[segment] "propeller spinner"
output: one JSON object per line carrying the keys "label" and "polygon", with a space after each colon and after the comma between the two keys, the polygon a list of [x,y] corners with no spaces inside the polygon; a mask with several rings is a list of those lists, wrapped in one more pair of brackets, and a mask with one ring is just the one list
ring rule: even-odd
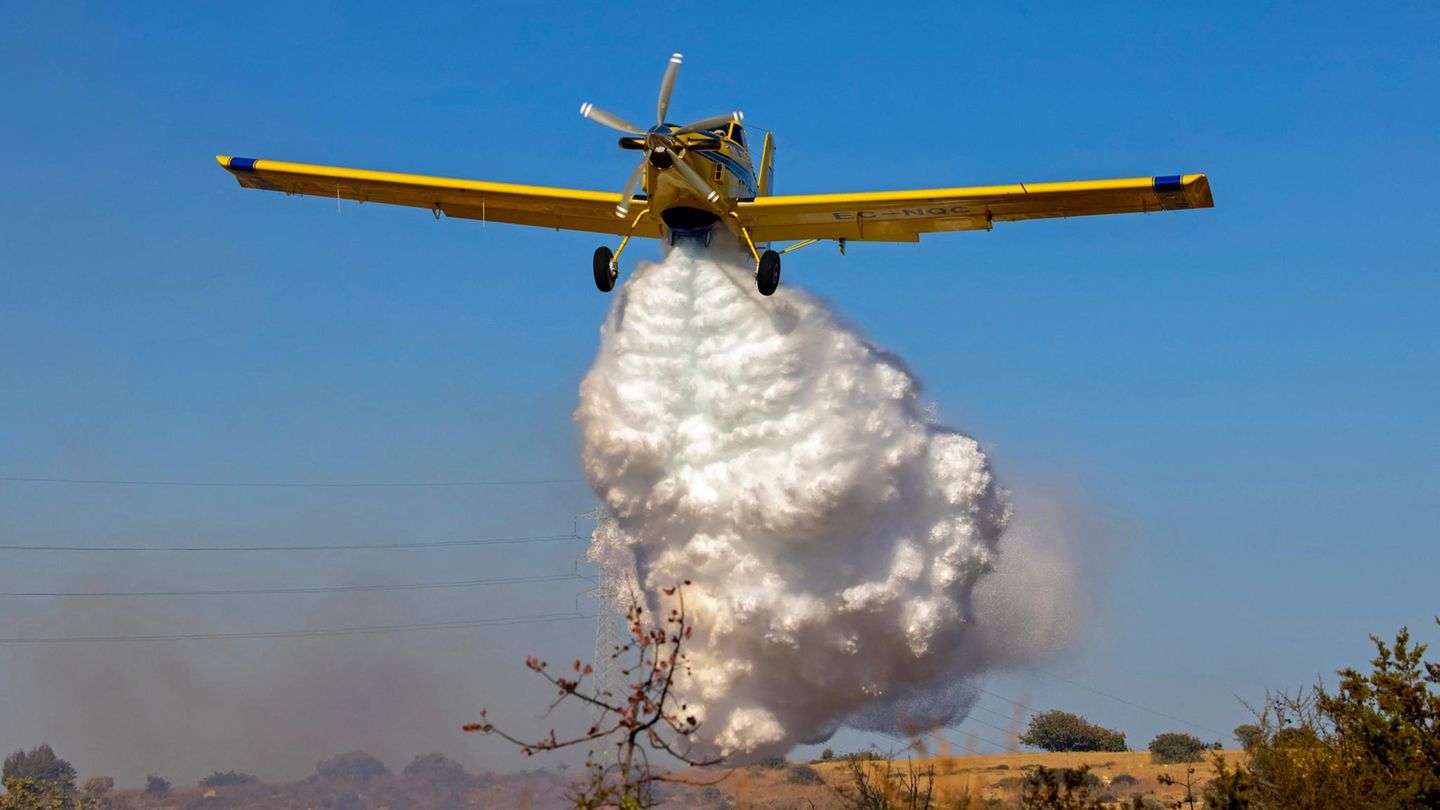
{"label": "propeller spinner", "polygon": [[624,119],[588,103],[582,104],[579,111],[582,116],[602,125],[621,132],[643,144],[644,155],[624,186],[616,212],[622,218],[627,215],[647,162],[659,170],[674,169],[695,192],[711,203],[717,202],[720,195],[692,168],[681,159],[687,150],[696,145],[680,136],[704,132],[744,118],[740,112],[706,118],[678,128],[667,124],[665,119],[683,55],[676,53],[671,56],[660,86],[655,126],[644,130]]}

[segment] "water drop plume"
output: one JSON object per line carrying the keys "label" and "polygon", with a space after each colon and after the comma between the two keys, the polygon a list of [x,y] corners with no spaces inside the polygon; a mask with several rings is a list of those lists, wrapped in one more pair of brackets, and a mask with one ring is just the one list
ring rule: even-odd
{"label": "water drop plume", "polygon": [[974,587],[992,567],[1012,509],[977,441],[939,423],[903,361],[871,344],[814,298],[788,285],[770,299],[756,293],[747,257],[726,250],[681,245],[659,263],[640,266],[612,306],[594,365],[582,383],[578,412],[586,474],[613,519],[597,531],[591,555],[603,565],[630,571],[648,593],[691,579],[688,600],[698,627],[690,652],[694,672],[678,684],[702,720],[702,745],[740,761],[782,754],[797,744],[825,740],[842,724],[900,733],[949,724],[963,718],[974,697],[970,679],[985,667],[985,638],[975,620]]}

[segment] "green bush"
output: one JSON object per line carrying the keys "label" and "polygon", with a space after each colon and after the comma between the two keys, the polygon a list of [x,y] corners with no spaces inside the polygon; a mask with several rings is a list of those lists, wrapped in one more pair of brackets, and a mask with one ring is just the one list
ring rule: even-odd
{"label": "green bush", "polygon": [[818,771],[814,768],[808,765],[801,764],[791,767],[785,782],[792,784],[809,785],[821,784],[823,781]]}
{"label": "green bush", "polygon": [[1049,769],[1042,766],[1026,776],[1022,790],[1021,807],[1039,810],[1103,810],[1102,800],[1090,792],[1099,786],[1101,780],[1089,771],[1088,766],[1083,765],[1076,768]]}
{"label": "green bush", "polygon": [[1158,734],[1148,746],[1154,762],[1167,764],[1202,761],[1209,747],[1203,741],[1192,735],[1175,732]]}
{"label": "green bush", "polygon": [[1125,773],[1121,773],[1112,778],[1111,785],[1117,787],[1131,787],[1138,784],[1139,780],[1131,774]]}
{"label": "green bush", "polygon": [[404,775],[423,780],[433,785],[457,790],[467,783],[467,775],[463,766],[442,754],[437,752],[416,757],[411,763],[404,768]]}
{"label": "green bush", "polygon": [[1221,774],[1212,782],[1216,795],[1210,806],[1232,810],[1304,807],[1313,810],[1348,810],[1363,807],[1406,808],[1440,808],[1440,691],[1440,662],[1425,661],[1426,645],[1413,643],[1407,628],[1401,628],[1392,645],[1372,635],[1376,651],[1369,671],[1341,669],[1336,692],[1317,686],[1298,695],[1270,695],[1257,719],[1260,732],[1247,750],[1246,761],[1235,771]]}
{"label": "green bush", "polygon": [[151,774],[146,777],[146,786],[144,790],[145,795],[157,798],[162,798],[168,796],[171,790],[171,785],[170,781],[159,776]]}
{"label": "green bush", "polygon": [[62,779],[38,779],[33,777],[11,776],[3,779],[4,794],[0,796],[0,810],[76,810],[91,804],[84,799],[77,800],[73,790],[73,780],[68,784]]}
{"label": "green bush", "polygon": [[1094,724],[1082,717],[1074,714],[1057,710],[1051,710],[1033,715],[1026,731],[1018,738],[1021,743],[1054,752],[1095,751],[1118,752],[1128,750],[1124,733]]}
{"label": "green bush", "polygon": [[5,780],[16,779],[31,779],[42,782],[59,782],[73,789],[76,776],[76,771],[72,764],[56,755],[50,745],[42,744],[27,752],[23,750],[17,751],[5,758],[0,776]]}
{"label": "green bush", "polygon": [[1099,777],[1089,771],[1089,766],[1082,765],[1076,768],[1057,768],[1053,769],[1042,766],[1024,776],[1024,784],[1028,787],[1032,787],[1045,784],[1047,780],[1054,781],[1063,784],[1075,783],[1090,788],[1098,788],[1101,784]]}
{"label": "green bush", "polygon": [[217,771],[199,781],[199,787],[206,788],[214,788],[259,783],[258,777],[248,774],[232,770],[225,772]]}
{"label": "green bush", "polygon": [[318,763],[316,767],[318,776],[327,779],[350,782],[363,785],[375,778],[390,773],[385,765],[373,756],[361,751],[352,751],[331,758]]}

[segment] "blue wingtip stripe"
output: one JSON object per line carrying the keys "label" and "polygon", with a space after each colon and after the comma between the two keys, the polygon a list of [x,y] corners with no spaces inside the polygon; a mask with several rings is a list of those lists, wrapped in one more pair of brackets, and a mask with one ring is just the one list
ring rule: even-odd
{"label": "blue wingtip stripe", "polygon": [[257,159],[240,157],[230,157],[227,168],[237,171],[254,171]]}
{"label": "blue wingtip stripe", "polygon": [[1181,191],[1183,188],[1182,176],[1178,175],[1170,176],[1156,176],[1153,180],[1154,189],[1158,192],[1164,192]]}

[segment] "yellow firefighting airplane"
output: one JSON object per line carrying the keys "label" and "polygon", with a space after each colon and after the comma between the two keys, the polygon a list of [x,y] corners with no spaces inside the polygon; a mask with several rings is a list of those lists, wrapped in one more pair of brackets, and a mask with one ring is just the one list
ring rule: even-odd
{"label": "yellow firefighting airplane", "polygon": [[[584,117],[623,133],[619,146],[643,154],[620,194],[403,174],[217,155],[217,160],[247,188],[419,207],[452,217],[612,234],[623,237],[614,251],[603,245],[593,253],[594,281],[602,292],[613,290],[618,274],[618,257],[632,237],[710,240],[715,224],[722,223],[754,257],[758,292],[769,296],[779,287],[780,255],[822,240],[837,240],[843,253],[846,241],[918,242],[921,233],[990,229],[994,222],[1213,207],[1207,176],[1198,174],[1087,181],[816,195],[771,195],[775,144],[767,132],[757,162],[752,161],[740,112],[711,117],[681,127],[665,121],[682,56],[673,54],[660,86],[656,124],[647,130],[587,103],[579,109]],[[800,240],[780,250],[769,249],[770,241]]]}

